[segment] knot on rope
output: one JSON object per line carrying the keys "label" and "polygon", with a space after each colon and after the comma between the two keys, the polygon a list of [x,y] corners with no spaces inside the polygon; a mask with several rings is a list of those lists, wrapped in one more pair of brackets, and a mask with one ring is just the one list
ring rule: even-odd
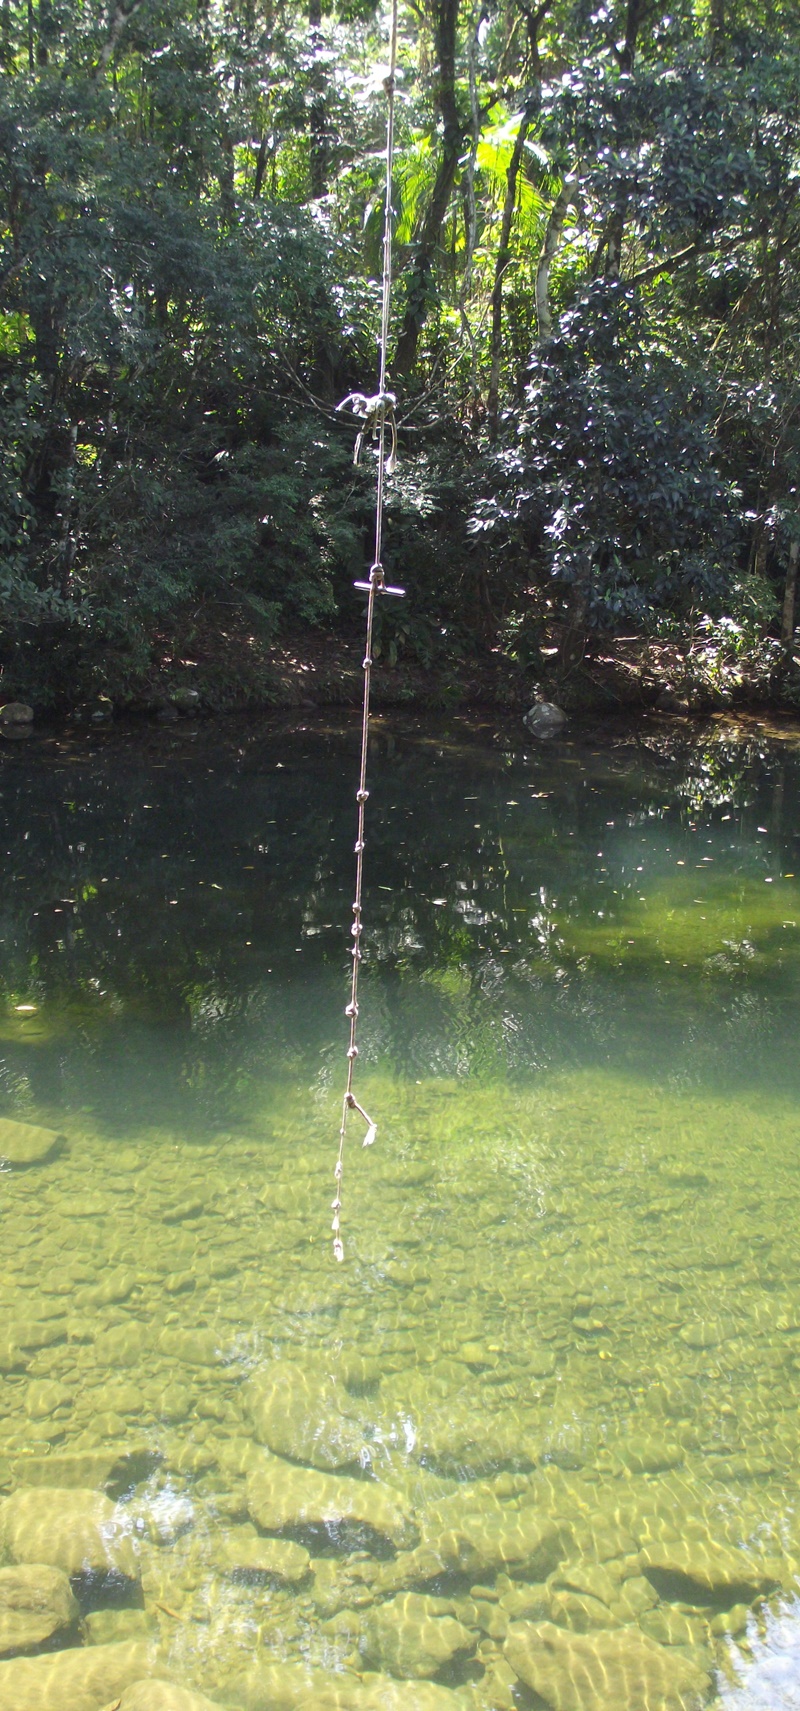
{"label": "knot on rope", "polygon": [[349,393],[337,406],[337,411],[350,407],[354,415],[363,420],[364,425],[357,435],[352,463],[359,465],[365,437],[370,433],[373,440],[380,437],[384,428],[388,426],[391,434],[391,450],[384,464],[386,474],[391,475],[396,467],[397,457],[396,395],[388,391],[380,391],[370,397],[358,392]]}

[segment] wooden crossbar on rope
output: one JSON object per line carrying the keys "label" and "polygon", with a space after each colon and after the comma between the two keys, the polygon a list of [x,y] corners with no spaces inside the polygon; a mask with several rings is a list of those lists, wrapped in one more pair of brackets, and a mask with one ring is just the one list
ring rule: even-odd
{"label": "wooden crossbar on rope", "polygon": [[[370,398],[350,393],[341,406],[349,405],[364,423],[356,442],[354,461],[358,462],[365,437],[370,432],[377,445],[377,473],[375,547],[368,582],[358,581],[353,586],[368,593],[363,668],[364,678],[359,782],[356,794],[357,811],[356,866],[351,948],[352,966],[350,997],[345,1013],[349,1020],[346,1081],[343,1101],[332,1208],[333,1255],[340,1263],[344,1258],[341,1224],[344,1149],[349,1114],[355,1111],[367,1125],[363,1145],[368,1147],[376,1140],[377,1126],[357,1100],[353,1090],[355,1062],[358,1056],[357,1034],[359,969],[361,961],[363,860],[365,844],[365,809],[369,793],[366,786],[369,735],[373,629],[376,598],[380,595],[403,596],[404,589],[386,586],[382,557],[386,475],[393,469],[396,452],[395,396],[387,390],[387,364],[392,278],[392,183],[394,140],[394,112],[399,0],[392,0],[389,73],[384,85],[387,96],[387,128],[381,324],[379,344],[379,382],[377,394]],[[387,458],[387,428],[391,439],[391,454]]]}

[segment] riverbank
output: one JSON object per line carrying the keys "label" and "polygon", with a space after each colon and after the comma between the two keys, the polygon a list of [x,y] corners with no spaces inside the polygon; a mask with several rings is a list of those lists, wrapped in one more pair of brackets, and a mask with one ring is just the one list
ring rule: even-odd
{"label": "riverbank", "polygon": [[[553,700],[571,715],[608,715],[652,709],[688,718],[726,710],[790,714],[800,712],[800,658],[787,658],[775,640],[762,637],[743,650],[722,638],[686,638],[668,641],[637,636],[603,638],[565,668],[556,635],[526,664],[498,644],[461,655],[441,655],[426,663],[408,655],[385,657],[377,646],[372,684],[373,706],[426,713],[486,709],[522,714],[537,699]],[[31,706],[35,716],[64,716],[101,723],[119,713],[157,717],[167,722],[188,714],[360,706],[363,690],[363,639],[357,622],[345,633],[304,629],[270,646],[230,622],[225,630],[209,624],[193,636],[190,648],[165,639],[148,662],[134,671],[112,652],[82,671],[27,675],[8,669],[0,682],[0,703],[18,700]]]}

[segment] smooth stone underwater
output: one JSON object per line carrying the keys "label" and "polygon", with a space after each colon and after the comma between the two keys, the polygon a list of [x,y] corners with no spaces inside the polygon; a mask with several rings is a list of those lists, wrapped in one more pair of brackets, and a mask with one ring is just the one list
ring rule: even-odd
{"label": "smooth stone underwater", "polygon": [[701,1711],[711,1685],[707,1676],[678,1653],[662,1648],[631,1629],[585,1636],[570,1634],[551,1623],[538,1625],[520,1624],[511,1627],[504,1652],[518,1676],[554,1711],[610,1711],[618,1706],[630,1711]]}
{"label": "smooth stone underwater", "polygon": [[80,1618],[80,1611],[66,1575],[58,1568],[43,1564],[0,1568],[0,1658],[32,1651],[58,1639],[63,1643]]}
{"label": "smooth stone underwater", "polygon": [[297,1362],[279,1361],[256,1375],[247,1387],[246,1404],[256,1438],[276,1454],[286,1456],[321,1470],[336,1471],[357,1465],[364,1449],[364,1434],[355,1417],[355,1406],[344,1391],[332,1378],[311,1373]]}
{"label": "smooth stone underwater", "polygon": [[3,1711],[96,1711],[120,1697],[125,1688],[153,1672],[155,1659],[154,1648],[145,1642],[79,1647],[34,1658],[20,1658],[0,1664],[0,1705]]}
{"label": "smooth stone underwater", "polygon": [[454,1618],[448,1601],[410,1593],[405,1593],[373,1608],[367,1618],[361,1647],[363,1655],[368,1662],[396,1676],[419,1678],[433,1677],[460,1653],[468,1655],[475,1650],[475,1640],[470,1631]]}
{"label": "smooth stone underwater", "polygon": [[116,1711],[223,1711],[218,1703],[211,1701],[204,1695],[176,1685],[168,1681],[153,1678],[137,1682],[124,1690]]}
{"label": "smooth stone underwater", "polygon": [[309,1469],[296,1467],[266,1453],[263,1460],[250,1474],[247,1483],[247,1505],[253,1520],[267,1532],[307,1531],[320,1528],[355,1541],[364,1530],[399,1546],[415,1540],[416,1529],[399,1496],[377,1481],[336,1476]]}
{"label": "smooth stone underwater", "polygon": [[61,1489],[43,1486],[26,1490],[20,1489],[0,1504],[0,1547],[14,1563],[47,1563],[61,1569],[71,1578],[85,1577],[136,1583],[140,1575],[129,1520],[124,1511],[100,1493],[73,1488]]}
{"label": "smooth stone underwater", "polygon": [[43,1163],[52,1158],[65,1143],[65,1135],[45,1128],[0,1117],[0,1161],[12,1167],[21,1168]]}

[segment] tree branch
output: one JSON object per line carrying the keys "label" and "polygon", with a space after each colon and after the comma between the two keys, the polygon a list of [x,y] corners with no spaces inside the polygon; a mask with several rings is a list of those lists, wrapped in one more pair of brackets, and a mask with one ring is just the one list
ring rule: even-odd
{"label": "tree branch", "polygon": [[650,264],[624,281],[628,286],[636,286],[646,283],[655,278],[661,273],[683,265],[696,257],[716,252],[725,254],[763,234],[766,229],[762,224],[734,237],[719,241],[697,242],[659,262]]}

